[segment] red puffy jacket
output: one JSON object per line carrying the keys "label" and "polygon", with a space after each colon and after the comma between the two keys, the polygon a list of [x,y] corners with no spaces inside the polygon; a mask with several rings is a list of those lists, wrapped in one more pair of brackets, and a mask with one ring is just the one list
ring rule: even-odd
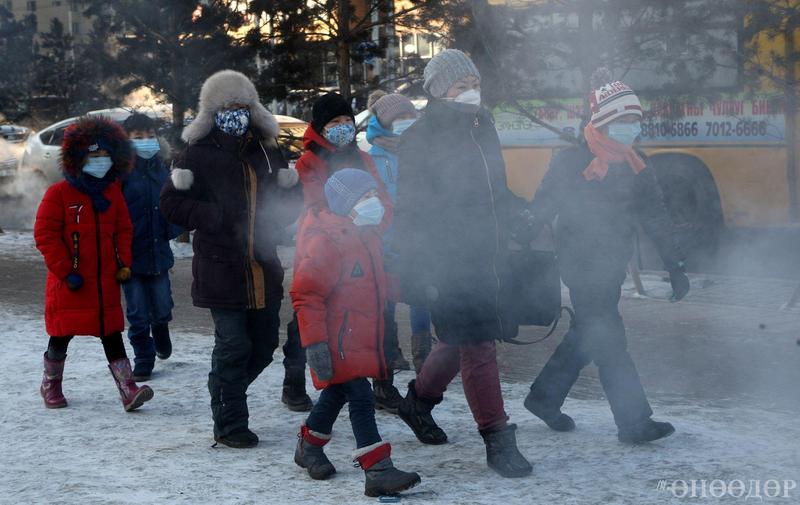
{"label": "red puffy jacket", "polygon": [[[43,256],[48,270],[45,294],[45,316],[46,330],[50,336],[89,335],[104,336],[124,330],[124,320],[121,302],[120,287],[115,277],[121,265],[132,265],[131,247],[133,230],[124,198],[119,183],[111,184],[103,194],[112,204],[105,213],[94,212],[90,197],[74,188],[65,180],[48,188],[38,209],[34,229],[35,244]],[[73,270],[81,275],[84,281],[82,287],[74,292],[68,289],[65,279]]]}
{"label": "red puffy jacket", "polygon": [[290,291],[293,305],[298,317],[302,345],[306,347],[321,342],[327,342],[331,353],[333,376],[330,381],[322,381],[312,372],[312,379],[317,389],[363,377],[385,378],[387,374],[383,343],[384,334],[383,309],[386,299],[385,277],[382,260],[381,232],[378,227],[358,227],[348,218],[335,215],[328,211],[308,214],[305,232],[298,239],[298,249],[302,246]]}

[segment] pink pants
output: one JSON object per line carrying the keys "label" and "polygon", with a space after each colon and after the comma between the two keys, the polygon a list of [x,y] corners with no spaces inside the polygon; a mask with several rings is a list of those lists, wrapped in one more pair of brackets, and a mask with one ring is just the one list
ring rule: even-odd
{"label": "pink pants", "polygon": [[504,410],[497,364],[495,342],[491,341],[458,345],[450,345],[440,341],[435,346],[427,358],[416,380],[415,389],[417,396],[423,399],[434,401],[441,397],[460,370],[462,375],[463,386],[468,403],[479,430],[494,429],[504,427],[508,418]]}

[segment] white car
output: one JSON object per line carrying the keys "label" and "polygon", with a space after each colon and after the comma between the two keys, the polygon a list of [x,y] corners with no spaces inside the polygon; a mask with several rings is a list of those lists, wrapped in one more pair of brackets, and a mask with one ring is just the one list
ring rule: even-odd
{"label": "white car", "polygon": [[[357,133],[356,138],[358,147],[365,152],[371,148],[371,144],[366,140],[366,133],[368,122],[372,115],[368,108],[355,116],[355,124]],[[426,107],[428,100],[426,99],[412,99],[411,101],[416,109],[421,112]]]}
{"label": "white car", "polygon": [[[26,142],[20,165],[21,170],[34,172],[51,183],[56,182],[62,178],[60,162],[60,149],[66,128],[77,121],[80,117],[72,117],[48,126],[40,132],[31,134]],[[123,108],[115,108],[87,112],[87,116],[104,116],[121,123],[132,114],[131,110]],[[140,111],[156,119],[165,119],[166,110],[159,107],[158,109],[149,109]]]}

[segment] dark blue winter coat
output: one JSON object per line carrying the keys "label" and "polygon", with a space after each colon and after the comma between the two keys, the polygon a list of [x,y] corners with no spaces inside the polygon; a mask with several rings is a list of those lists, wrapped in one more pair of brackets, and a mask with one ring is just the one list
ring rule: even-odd
{"label": "dark blue winter coat", "polygon": [[168,223],[162,215],[159,202],[161,189],[169,176],[169,169],[158,155],[148,160],[137,156],[134,169],[123,182],[123,192],[134,229],[134,235],[132,248],[133,258],[132,270],[134,274],[155,275],[168,271],[174,265],[174,257],[170,247],[170,240],[175,238],[182,232],[181,228]]}

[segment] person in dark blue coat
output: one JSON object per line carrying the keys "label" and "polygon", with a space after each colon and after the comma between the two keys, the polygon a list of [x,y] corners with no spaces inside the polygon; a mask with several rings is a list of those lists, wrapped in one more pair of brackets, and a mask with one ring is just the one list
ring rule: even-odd
{"label": "person in dark blue coat", "polygon": [[172,317],[173,304],[169,274],[175,260],[169,242],[183,232],[181,228],[168,223],[162,215],[159,202],[161,189],[169,176],[169,169],[159,154],[160,146],[156,137],[154,120],[142,113],[134,113],[123,123],[136,152],[135,168],[123,182],[123,192],[134,228],[132,276],[130,281],[123,285],[129,324],[128,336],[135,355],[133,376],[137,382],[150,379],[156,356],[164,360],[170,356],[172,348],[168,324]]}

